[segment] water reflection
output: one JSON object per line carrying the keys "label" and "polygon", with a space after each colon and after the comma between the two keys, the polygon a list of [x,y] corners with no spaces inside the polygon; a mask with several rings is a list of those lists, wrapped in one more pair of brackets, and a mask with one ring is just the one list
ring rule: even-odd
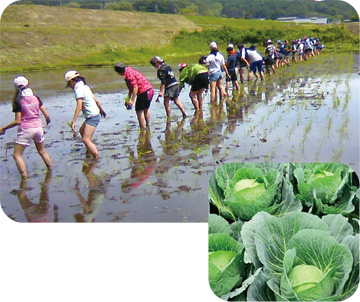
{"label": "water reflection", "polygon": [[[39,203],[35,203],[31,201],[28,197],[26,191],[33,189],[28,187],[28,179],[22,178],[17,193],[17,197],[22,208],[24,212],[27,222],[51,222],[51,207],[49,201],[48,187],[51,181],[52,176],[52,172],[48,171],[45,176],[44,180],[41,184],[41,190],[39,198]],[[58,222],[57,213],[57,207],[58,206],[54,205],[54,222]]]}
{"label": "water reflection", "polygon": [[157,159],[154,151],[151,144],[151,132],[148,128],[145,130],[141,130],[139,134],[137,147],[136,148],[137,154],[137,158],[134,151],[129,147],[128,151],[129,157],[129,165],[131,169],[130,177],[124,180],[121,186],[121,188],[124,193],[128,193],[138,187],[148,179],[153,172],[157,163]]}
{"label": "water reflection", "polygon": [[118,174],[120,172],[116,172],[112,174],[113,175],[108,174],[102,177],[95,174],[95,170],[99,163],[99,159],[94,159],[90,160],[86,159],[83,164],[82,171],[86,178],[88,183],[88,189],[87,198],[85,198],[81,192],[79,185],[79,179],[76,177],[74,189],[79,200],[82,206],[82,213],[76,213],[74,216],[76,222],[94,222],[95,218],[98,213],[104,202],[107,191],[112,177]]}

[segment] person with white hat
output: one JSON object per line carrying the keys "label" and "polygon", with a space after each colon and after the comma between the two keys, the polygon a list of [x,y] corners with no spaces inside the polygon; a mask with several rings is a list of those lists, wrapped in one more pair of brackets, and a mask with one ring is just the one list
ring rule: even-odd
{"label": "person with white hat", "polygon": [[227,95],[223,86],[222,81],[222,68],[225,72],[227,77],[230,78],[227,68],[225,64],[225,59],[223,55],[219,52],[217,42],[210,42],[210,53],[206,59],[206,65],[209,71],[210,88],[211,96],[211,103],[215,102],[216,96],[216,89],[220,90],[220,99],[222,99]]}
{"label": "person with white hat", "polygon": [[237,57],[235,49],[234,51],[234,46],[233,44],[229,44],[227,48],[228,56],[226,63],[226,65],[230,76],[231,77],[226,79],[226,84],[225,89],[226,93],[228,93],[230,86],[230,82],[232,82],[233,88],[234,89],[239,90],[240,88],[237,78]]}
{"label": "person with white hat", "polygon": [[88,155],[89,153],[95,158],[99,158],[99,153],[96,145],[92,142],[92,138],[101,118],[101,116],[105,118],[106,114],[102,107],[101,103],[94,95],[90,88],[86,83],[85,79],[75,70],[69,70],[64,75],[66,83],[66,86],[70,87],[74,90],[75,94],[75,98],[77,103],[72,121],[71,127],[75,137],[77,133],[75,129],[77,120],[82,110],[85,120],[79,130],[82,137],[82,140],[85,145],[87,150],[86,154]]}
{"label": "person with white hat", "polygon": [[271,75],[271,70],[274,74],[276,73],[274,63],[275,65],[277,53],[276,47],[274,45],[273,41],[269,39],[265,44],[266,46],[265,52],[265,56],[264,63],[265,61],[266,72]]}
{"label": "person with white hat", "polygon": [[23,76],[17,76],[14,80],[15,89],[16,91],[13,100],[13,111],[15,114],[15,120],[0,129],[0,135],[4,134],[6,130],[18,126],[17,138],[15,142],[13,157],[19,172],[23,179],[28,177],[26,164],[22,155],[26,147],[30,145],[31,140],[33,140],[37,150],[49,170],[52,169],[52,161],[46,150],[44,141],[45,139],[42,121],[39,112],[40,110],[45,118],[48,125],[50,122],[50,116],[39,97],[37,97],[29,86],[29,82],[27,78]]}
{"label": "person with white hat", "polygon": [[170,100],[172,100],[174,103],[180,110],[184,119],[187,116],[183,105],[179,99],[179,84],[175,76],[171,67],[165,63],[164,59],[158,56],[153,56],[150,61],[150,64],[157,69],[157,76],[161,83],[160,87],[160,91],[156,100],[156,102],[160,102],[163,98],[164,105],[167,116],[167,118],[170,118],[171,114]]}

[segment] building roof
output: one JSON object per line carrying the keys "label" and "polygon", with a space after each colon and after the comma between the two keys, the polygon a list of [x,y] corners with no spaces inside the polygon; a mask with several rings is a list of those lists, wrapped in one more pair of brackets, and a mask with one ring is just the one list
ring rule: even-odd
{"label": "building roof", "polygon": [[306,23],[323,24],[327,24],[328,22],[328,18],[320,18],[316,17],[308,18],[287,17],[282,17],[284,18],[278,18],[277,21],[282,22],[289,22],[302,23]]}

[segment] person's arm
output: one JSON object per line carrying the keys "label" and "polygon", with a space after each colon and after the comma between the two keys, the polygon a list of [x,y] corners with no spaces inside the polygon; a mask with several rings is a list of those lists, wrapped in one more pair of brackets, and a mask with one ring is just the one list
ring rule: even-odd
{"label": "person's arm", "polygon": [[46,120],[47,124],[48,125],[51,121],[50,116],[45,106],[43,105],[39,108],[40,110],[44,116]]}
{"label": "person's arm", "polygon": [[241,60],[243,60],[246,64],[248,68],[250,65],[249,61],[246,59],[246,50],[244,49],[242,49],[241,56]]}
{"label": "person's arm", "polygon": [[105,119],[106,115],[106,114],[102,107],[101,102],[96,98],[94,94],[93,93],[93,97],[100,111],[101,117],[102,115]]}
{"label": "person's arm", "polygon": [[74,133],[75,136],[76,134],[75,125],[78,117],[79,117],[81,110],[82,110],[83,98],[79,98],[78,100],[77,98],[77,103],[74,114],[72,121],[72,127],[71,125],[72,130]]}
{"label": "person's arm", "polygon": [[15,112],[15,118],[12,122],[5,126],[0,129],[0,135],[6,134],[5,133],[6,130],[14,127],[19,125],[21,122],[21,112]]}
{"label": "person's arm", "polygon": [[222,67],[225,71],[227,78],[231,78],[230,77],[228,70],[225,63],[224,65],[223,63]]}
{"label": "person's arm", "polygon": [[129,107],[131,107],[135,101],[136,95],[137,97],[138,90],[138,86],[135,86],[132,91],[131,95],[130,94],[130,90],[129,92],[129,96],[131,96],[129,101],[128,104]]}
{"label": "person's arm", "polygon": [[160,91],[156,100],[156,102],[160,102],[160,99],[163,97],[165,89],[165,84],[161,84],[160,89]]}

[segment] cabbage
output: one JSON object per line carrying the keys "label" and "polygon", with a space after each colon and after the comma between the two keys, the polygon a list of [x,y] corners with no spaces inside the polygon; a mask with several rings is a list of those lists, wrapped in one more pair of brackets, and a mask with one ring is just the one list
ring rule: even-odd
{"label": "cabbage", "polygon": [[[291,283],[293,289],[297,294],[308,289],[316,286],[326,274],[314,265],[301,264],[294,267],[289,275],[289,279]],[[324,296],[330,296],[333,291],[333,286],[334,282],[332,280],[332,286],[330,286]]]}
{"label": "cabbage", "polygon": [[217,208],[222,217],[235,221],[239,219],[244,220],[250,220],[258,211],[265,211],[272,214],[281,214],[290,211],[299,211],[302,207],[300,201],[295,199],[292,185],[289,180],[284,178],[283,171],[289,165],[261,164],[256,165],[238,164],[231,163],[218,167],[210,179],[209,190],[209,199]]}
{"label": "cabbage", "polygon": [[[247,238],[251,233],[247,232],[248,226],[252,229],[251,221],[244,224],[242,232],[245,249],[256,253],[265,273],[257,281],[250,285],[248,292],[248,300],[259,300],[269,301],[269,291],[273,295],[272,299],[290,301],[339,301],[345,294],[345,281],[350,280],[350,273],[356,267],[353,262],[354,255],[346,244],[341,244],[349,235],[352,241],[357,243],[352,227],[342,215],[327,215],[321,219],[316,215],[300,212],[287,213],[281,219],[273,216],[262,217],[263,221],[252,234],[254,238]],[[253,219],[258,219],[257,214]]]}
{"label": "cabbage", "polygon": [[230,227],[227,221],[219,216],[215,215],[210,215],[209,218],[209,275],[209,283],[212,290],[216,295],[220,296],[227,293],[240,284],[243,279],[245,266],[244,259],[244,249],[243,245],[232,237]]}
{"label": "cabbage", "polygon": [[351,176],[354,175],[353,170],[342,164],[332,163],[320,164],[316,164],[294,165],[294,175],[296,179],[298,193],[296,197],[301,200],[304,206],[308,208],[313,213],[317,214],[321,213],[326,214],[345,214],[353,212],[355,208],[354,203],[356,199],[356,189],[353,184],[354,181]]}
{"label": "cabbage", "polygon": [[209,217],[209,284],[214,293],[223,300],[238,301],[342,301],[353,295],[359,285],[359,240],[359,181],[353,170],[341,164],[317,164],[226,164],[217,168],[210,178],[209,189],[210,212]]}

